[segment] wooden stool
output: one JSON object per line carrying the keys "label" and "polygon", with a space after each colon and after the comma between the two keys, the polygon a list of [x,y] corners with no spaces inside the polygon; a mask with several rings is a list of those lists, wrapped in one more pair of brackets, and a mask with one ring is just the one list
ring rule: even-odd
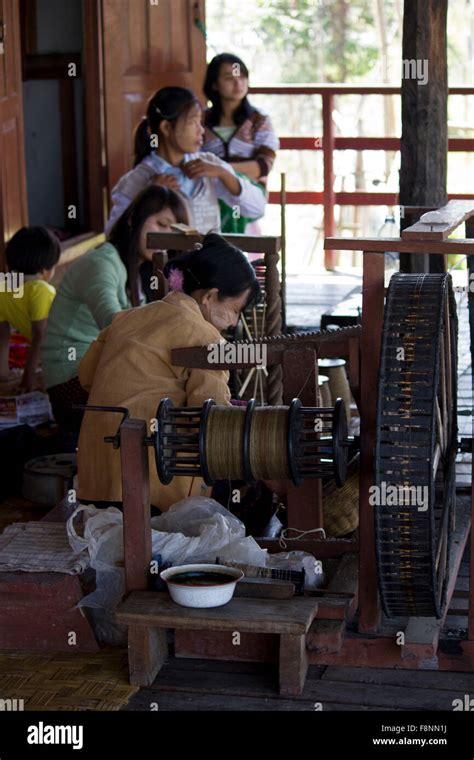
{"label": "wooden stool", "polygon": [[128,647],[130,683],[139,686],[147,686],[151,684],[166,659],[167,649],[165,628],[180,629],[228,631],[230,635],[237,632],[247,632],[276,634],[280,635],[279,656],[279,694],[299,696],[303,689],[308,665],[306,653],[306,634],[317,613],[318,605],[311,598],[296,598],[284,600],[270,600],[235,597],[227,604],[221,607],[203,609],[182,607],[174,603],[167,593],[133,591],[118,608],[116,618],[118,622],[128,625]]}

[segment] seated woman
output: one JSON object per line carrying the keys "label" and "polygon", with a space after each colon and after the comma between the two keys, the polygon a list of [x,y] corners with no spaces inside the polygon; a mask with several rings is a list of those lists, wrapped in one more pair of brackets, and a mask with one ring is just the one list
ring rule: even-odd
{"label": "seated woman", "polygon": [[[251,105],[247,97],[249,73],[247,67],[239,57],[229,53],[223,53],[214,57],[208,65],[203,89],[208,100],[213,105],[204,112],[204,122],[205,130],[202,150],[214,154],[229,163],[237,173],[245,175],[264,190],[279,147],[279,141],[273,129],[271,121],[267,114]],[[236,217],[228,205],[220,200],[222,231],[244,233],[248,220],[244,216]]]}
{"label": "seated woman", "polygon": [[236,209],[236,214],[257,218],[263,215],[265,208],[265,197],[261,190],[253,185],[244,177],[238,178],[233,168],[212,153],[200,153],[203,137],[201,104],[190,90],[178,87],[167,87],[158,91],[149,101],[146,115],[136,130],[134,168],[122,177],[112,191],[113,208],[105,231],[108,231],[140,191],[151,183],[165,185],[180,193],[186,204],[191,224],[201,234],[221,229],[218,199],[222,199],[229,206]]}
{"label": "seated woman", "polygon": [[[236,324],[241,310],[260,297],[260,288],[253,269],[241,251],[230,245],[217,234],[208,234],[200,250],[177,257],[165,266],[165,273],[173,290],[162,300],[117,315],[86,353],[79,368],[79,379],[85,390],[90,391],[89,400],[90,405],[107,405],[127,407],[133,417],[145,420],[151,428],[161,398],[170,397],[176,406],[198,406],[211,397],[219,404],[229,404],[228,372],[221,370],[188,369],[171,365],[171,350],[175,347],[206,345],[222,340],[221,332]],[[122,500],[120,452],[104,442],[104,436],[115,435],[120,419],[116,413],[86,412],[80,432],[78,454],[78,496],[81,501],[116,502]],[[177,477],[166,487],[157,477],[153,450],[150,446],[149,451],[151,504],[163,511],[168,509],[173,503],[189,495],[199,495],[203,482],[199,479]]]}
{"label": "seated woman", "polygon": [[42,359],[45,384],[49,394],[56,422],[66,431],[79,431],[82,413],[71,409],[72,404],[83,404],[87,402],[87,394],[80,385],[77,376],[80,360],[103,328],[107,327],[118,312],[140,304],[143,300],[139,272],[140,263],[150,260],[153,252],[145,247],[147,232],[169,232],[173,223],[188,223],[186,210],[178,195],[168,188],[153,186],[142,193],[110,232],[107,242],[83,256],[69,268],[60,285],[49,315],[47,330],[42,346]]}

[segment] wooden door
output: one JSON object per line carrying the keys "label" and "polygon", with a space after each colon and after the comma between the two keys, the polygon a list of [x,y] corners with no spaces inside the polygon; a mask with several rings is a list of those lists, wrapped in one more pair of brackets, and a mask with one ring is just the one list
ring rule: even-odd
{"label": "wooden door", "polygon": [[109,191],[123,174],[132,168],[133,134],[135,127],[145,112],[147,100],[155,91],[164,86],[182,86],[191,88],[201,97],[206,65],[206,44],[203,32],[204,18],[204,0],[159,0],[158,4],[152,0],[103,0],[103,22],[106,122],[106,143]]}
{"label": "wooden door", "polygon": [[4,243],[22,226],[28,223],[24,145],[20,37],[19,12],[19,4],[17,0],[0,0],[0,271],[4,265],[3,251]]}

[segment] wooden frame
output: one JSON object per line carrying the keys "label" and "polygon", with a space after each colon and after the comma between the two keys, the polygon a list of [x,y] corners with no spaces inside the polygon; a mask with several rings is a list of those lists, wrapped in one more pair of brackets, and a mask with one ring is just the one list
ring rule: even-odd
{"label": "wooden frame", "polygon": [[[388,250],[401,253],[417,253],[429,255],[456,253],[474,256],[474,243],[469,239],[448,239],[448,235],[461,223],[466,222],[466,235],[473,232],[474,204],[471,200],[467,205],[462,206],[448,223],[430,231],[418,223],[405,230],[402,239],[354,239],[330,238],[325,241],[325,247],[329,250],[363,250],[363,293],[361,359],[363,366],[361,393],[362,402],[361,419],[360,535],[361,545],[365,548],[359,553],[361,583],[359,597],[360,630],[366,632],[376,632],[380,621],[380,612],[375,561],[375,537],[373,516],[369,498],[369,488],[373,481],[373,443],[375,439],[375,391],[377,387],[379,360],[379,350],[374,351],[374,343],[380,347],[380,338],[383,320],[384,262],[383,254]],[[471,564],[471,580],[469,596],[469,641],[474,640],[474,560]],[[471,521],[474,525],[474,483],[471,487]],[[450,215],[453,208],[449,203],[439,211]],[[467,536],[467,532],[459,544],[459,551],[463,551]],[[413,233],[420,233],[422,237],[413,237]],[[473,437],[473,459],[474,455],[474,441]]]}

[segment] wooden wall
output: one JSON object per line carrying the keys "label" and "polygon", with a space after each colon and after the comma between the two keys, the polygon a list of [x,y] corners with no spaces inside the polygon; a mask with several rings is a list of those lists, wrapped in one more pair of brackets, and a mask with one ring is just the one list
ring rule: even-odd
{"label": "wooden wall", "polygon": [[156,5],[149,0],[135,0],[131,3],[120,0],[102,0],[104,52],[106,139],[109,190],[115,184],[121,175],[132,167],[133,136],[134,128],[146,111],[147,100],[158,88],[171,85],[190,87],[201,97],[206,65],[206,47],[204,35],[195,23],[197,19],[204,23],[204,0],[162,0]]}

